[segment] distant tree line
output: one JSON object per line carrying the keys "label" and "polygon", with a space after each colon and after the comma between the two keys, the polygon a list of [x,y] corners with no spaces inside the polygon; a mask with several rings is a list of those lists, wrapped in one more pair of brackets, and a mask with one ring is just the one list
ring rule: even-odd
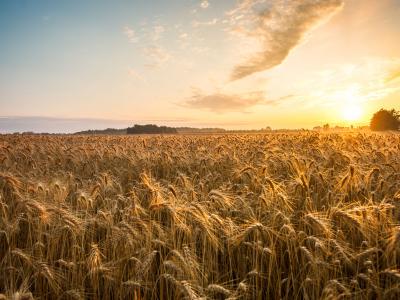
{"label": "distant tree line", "polygon": [[147,125],[135,125],[132,127],[128,127],[127,130],[127,134],[174,134],[178,133],[176,128],[169,127],[165,126],[159,126],[151,124]]}
{"label": "distant tree line", "polygon": [[184,127],[177,127],[176,129],[178,133],[217,133],[222,133],[226,132],[226,130],[221,128],[202,128]]}
{"label": "distant tree line", "polygon": [[77,135],[123,135],[127,133],[126,131],[127,131],[126,129],[122,129],[106,128],[108,129],[100,130],[87,130],[74,133]]}

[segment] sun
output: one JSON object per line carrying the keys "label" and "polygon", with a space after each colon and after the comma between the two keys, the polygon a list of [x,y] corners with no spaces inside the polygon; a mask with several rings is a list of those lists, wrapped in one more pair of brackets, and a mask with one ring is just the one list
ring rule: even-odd
{"label": "sun", "polygon": [[345,104],[342,109],[342,116],[344,120],[349,121],[356,121],[360,119],[362,115],[362,110],[360,106],[356,104],[350,103],[352,104]]}

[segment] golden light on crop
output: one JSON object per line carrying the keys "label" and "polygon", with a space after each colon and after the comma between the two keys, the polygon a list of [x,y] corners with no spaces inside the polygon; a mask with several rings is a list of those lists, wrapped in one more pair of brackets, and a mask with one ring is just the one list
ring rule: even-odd
{"label": "golden light on crop", "polygon": [[343,108],[342,109],[342,116],[344,120],[349,121],[359,121],[362,115],[362,110],[360,105],[358,104],[351,103],[349,104],[344,104]]}
{"label": "golden light on crop", "polygon": [[[395,133],[347,132],[284,131],[264,134],[144,135],[51,135],[0,135],[0,255],[6,258],[0,260],[0,299],[35,299],[84,298],[89,295],[94,299],[155,299],[154,290],[161,299],[254,299],[265,298],[300,299],[341,298],[354,296],[353,283],[363,280],[356,288],[357,298],[399,299],[399,247],[400,183],[392,172],[400,165],[400,135]],[[387,167],[377,162],[377,148]],[[299,284],[281,280],[294,276]],[[359,199],[363,196],[373,195],[366,202]],[[351,104],[364,105],[361,98]],[[223,255],[230,263],[219,263]],[[336,102],[339,110],[345,103]],[[381,259],[376,263],[377,253]]]}

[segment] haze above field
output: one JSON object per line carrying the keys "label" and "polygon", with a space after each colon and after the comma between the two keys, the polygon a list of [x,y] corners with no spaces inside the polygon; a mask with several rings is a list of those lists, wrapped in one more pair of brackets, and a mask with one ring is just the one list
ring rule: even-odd
{"label": "haze above field", "polygon": [[95,0],[41,1],[0,1],[0,132],[27,130],[55,132],[63,129],[67,132],[112,127],[122,128],[137,123],[151,123],[181,127],[221,127],[230,129],[277,128],[309,128],[326,123],[342,125],[366,125],[372,114],[382,107],[400,110],[400,2],[396,0],[306,0],[300,1],[260,0],[227,1],[223,0],[115,1]]}

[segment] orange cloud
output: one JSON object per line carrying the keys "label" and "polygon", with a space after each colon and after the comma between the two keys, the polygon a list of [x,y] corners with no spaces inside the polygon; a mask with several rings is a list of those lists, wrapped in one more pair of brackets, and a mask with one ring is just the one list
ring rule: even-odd
{"label": "orange cloud", "polygon": [[275,104],[276,100],[267,100],[265,97],[264,92],[258,91],[240,94],[228,94],[220,92],[215,93],[206,95],[196,90],[191,97],[191,98],[184,102],[182,106],[198,109],[202,109],[218,113],[235,112],[246,112],[246,109],[250,108],[257,105],[270,105]]}

